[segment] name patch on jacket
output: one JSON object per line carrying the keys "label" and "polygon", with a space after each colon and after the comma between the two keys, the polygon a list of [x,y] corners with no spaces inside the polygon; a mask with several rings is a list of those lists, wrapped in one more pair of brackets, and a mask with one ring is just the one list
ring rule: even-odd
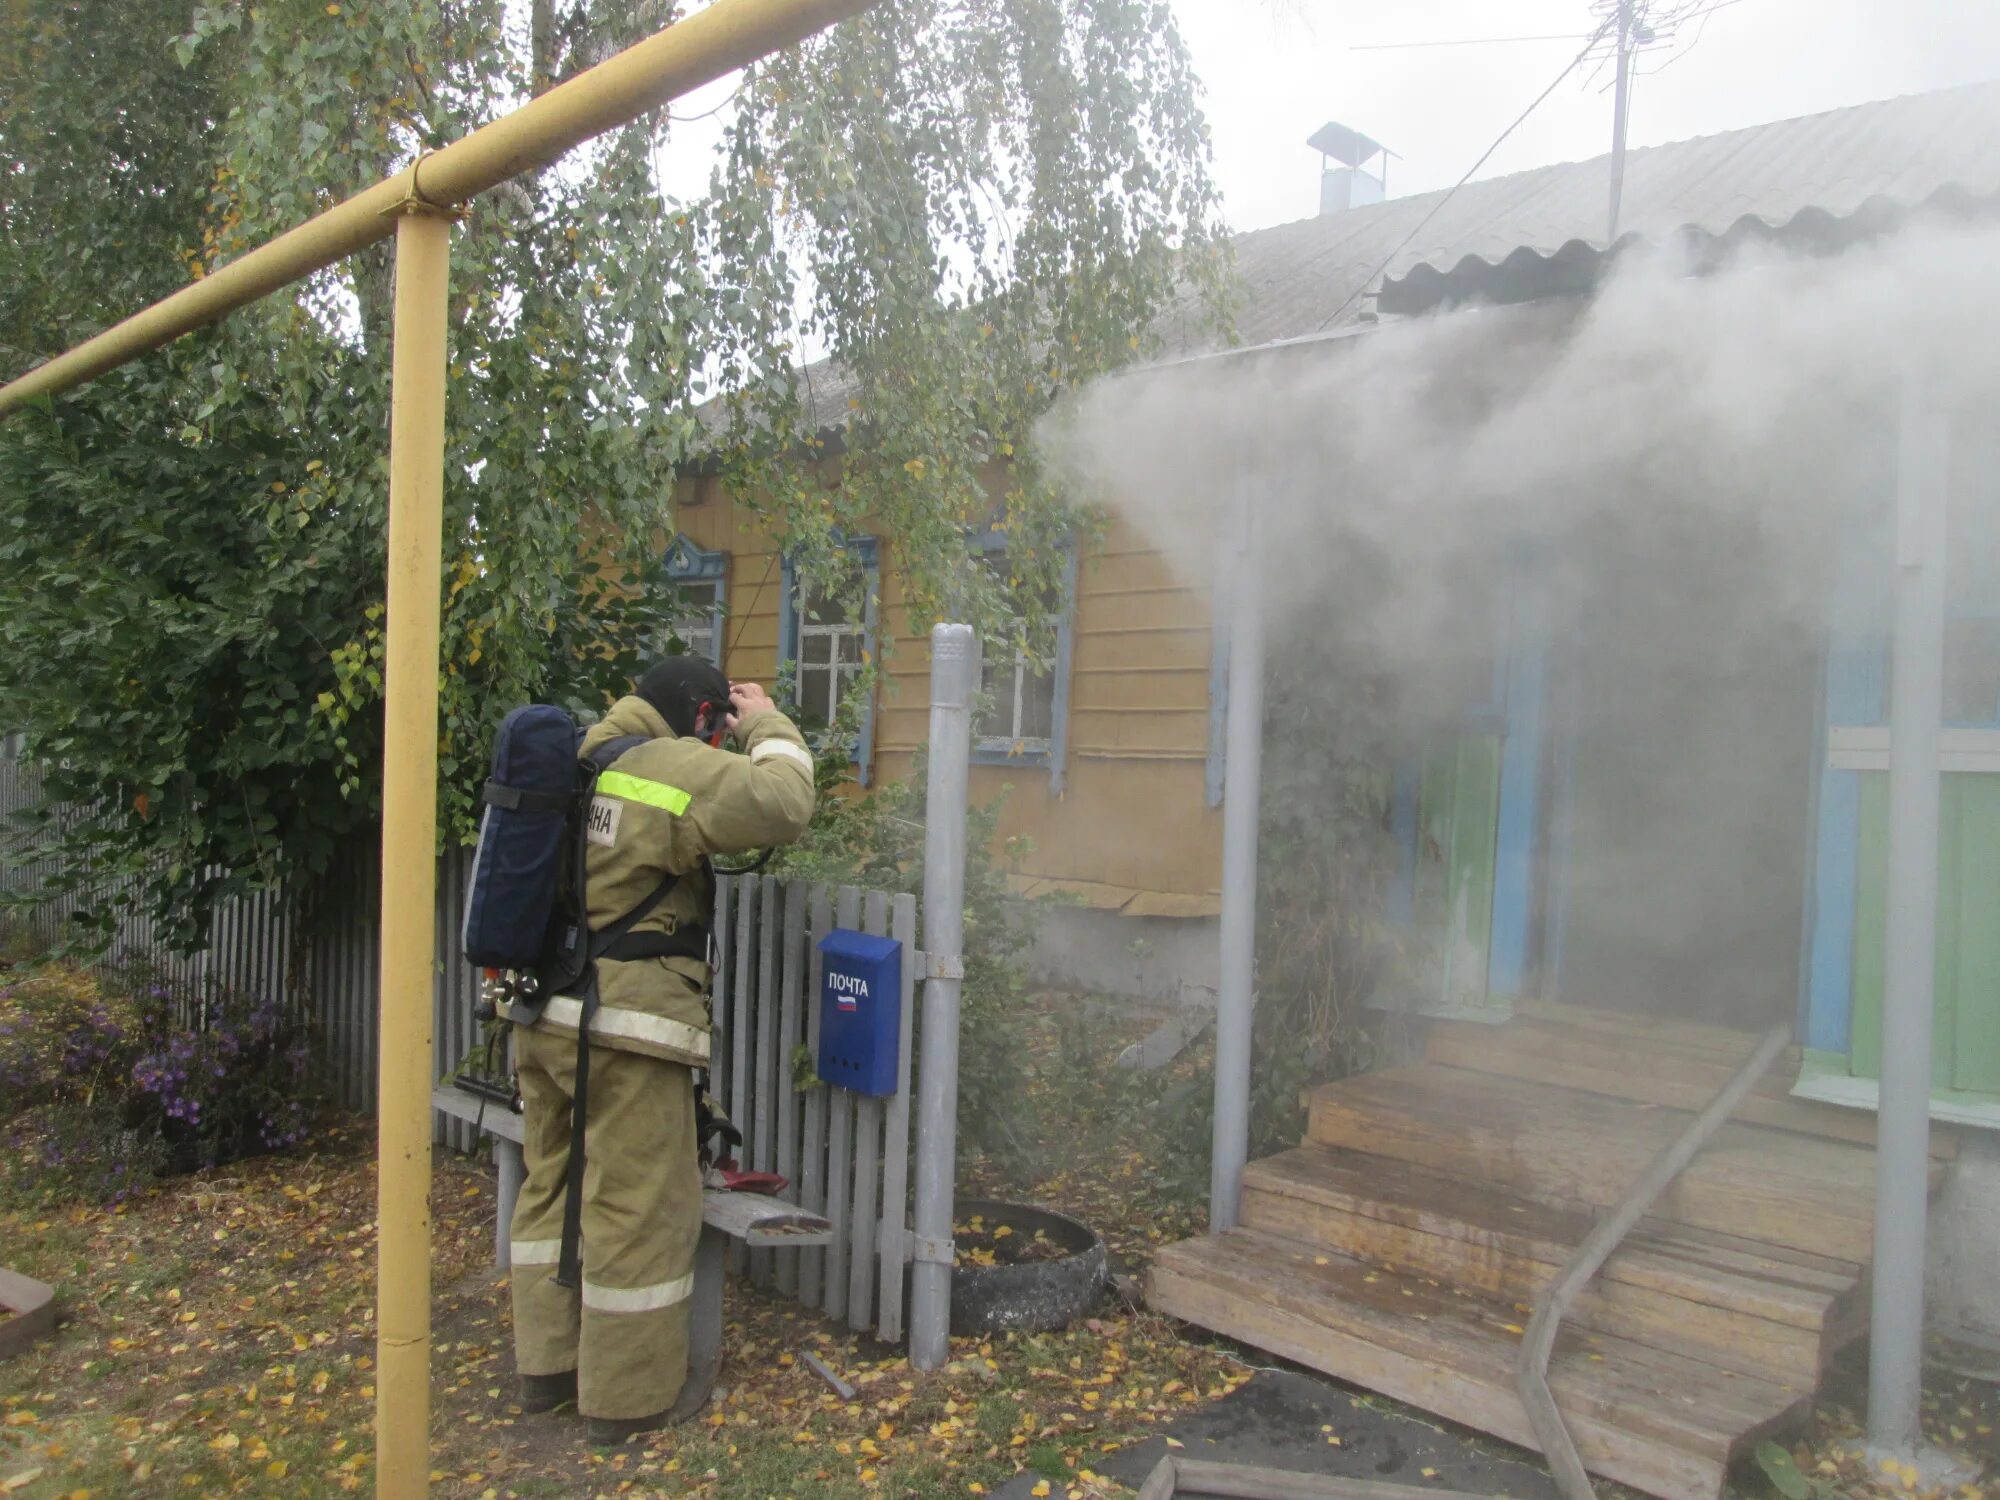
{"label": "name patch on jacket", "polygon": [[623,804],[617,799],[599,795],[594,797],[587,816],[586,835],[589,843],[610,848],[615,845]]}

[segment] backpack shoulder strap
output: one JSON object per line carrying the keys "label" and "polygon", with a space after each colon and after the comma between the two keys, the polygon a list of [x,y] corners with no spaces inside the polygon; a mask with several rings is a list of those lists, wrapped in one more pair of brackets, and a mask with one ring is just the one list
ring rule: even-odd
{"label": "backpack shoulder strap", "polygon": [[579,758],[592,776],[600,775],[611,767],[614,762],[632,749],[650,742],[650,737],[643,735],[614,736],[602,742],[587,752],[579,750]]}
{"label": "backpack shoulder strap", "polygon": [[[687,924],[672,933],[629,935],[675,888],[681,877],[669,872],[640,903],[603,929],[590,934],[587,952],[588,963],[604,958],[627,961],[647,957],[707,957],[708,931],[705,925]],[[628,751],[651,741],[647,735],[630,735],[611,738],[579,755],[589,774],[586,797],[598,778]]]}
{"label": "backpack shoulder strap", "polygon": [[606,956],[636,925],[657,908],[678,882],[679,876],[667,874],[639,904],[602,930],[593,933],[590,939],[588,957],[593,961]]}

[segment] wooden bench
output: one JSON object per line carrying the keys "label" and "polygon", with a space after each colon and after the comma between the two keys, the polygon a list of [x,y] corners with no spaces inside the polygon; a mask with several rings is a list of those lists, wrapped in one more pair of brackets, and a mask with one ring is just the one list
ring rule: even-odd
{"label": "wooden bench", "polygon": [[[703,1195],[703,1228],[698,1244],[691,1307],[688,1381],[705,1390],[713,1383],[719,1363],[723,1321],[723,1284],[731,1239],[755,1248],[801,1248],[830,1244],[834,1233],[831,1221],[775,1197],[707,1188]],[[484,1100],[449,1084],[433,1088],[432,1105],[437,1112],[472,1125],[494,1138],[498,1180],[494,1264],[508,1270],[510,1223],[524,1174],[522,1117],[502,1104]]]}
{"label": "wooden bench", "polygon": [[29,1277],[0,1267],[0,1361],[23,1352],[34,1342],[53,1333],[56,1327],[56,1309],[51,1286]]}

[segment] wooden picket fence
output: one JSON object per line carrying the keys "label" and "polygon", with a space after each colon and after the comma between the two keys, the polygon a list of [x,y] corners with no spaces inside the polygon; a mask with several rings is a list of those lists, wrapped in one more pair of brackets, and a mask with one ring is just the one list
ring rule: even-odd
{"label": "wooden picket fence", "polygon": [[[787,1178],[791,1200],[830,1219],[836,1233],[826,1248],[740,1252],[751,1279],[890,1343],[902,1340],[910,1249],[910,1203],[917,908],[914,897],[748,876],[721,881],[716,918],[722,956],[715,987],[715,1048],[710,1090],[744,1136],[743,1164]],[[815,1080],[800,1090],[794,1063],[817,1058],[820,1023],[820,939],[837,927],[893,938],[902,943],[898,1086],[891,1098],[870,1097]]]}
{"label": "wooden picket fence", "polygon": [[[833,1244],[812,1250],[751,1250],[739,1268],[758,1282],[891,1343],[903,1338],[909,1248],[917,912],[914,897],[743,876],[719,881],[716,932],[720,956],[714,989],[714,1051],[709,1090],[744,1135],[743,1164],[786,1177],[790,1200],[828,1217],[837,1228]],[[345,1108],[372,1113],[376,1102],[379,989],[379,852],[371,841],[350,850],[310,892],[264,891],[219,902],[205,946],[193,955],[170,950],[141,913],[123,917],[104,960],[109,964],[143,963],[163,984],[193,1000],[222,988],[280,1000],[310,1020],[324,1060],[327,1084]],[[818,1056],[820,939],[836,926],[895,938],[903,943],[899,1088],[891,1099],[872,1098],[796,1076],[799,1055]],[[458,946],[474,850],[451,849],[439,858],[433,1024],[434,1076],[445,1077],[483,1043],[475,1015],[480,978]],[[59,808],[43,836],[14,843],[0,871],[0,886],[31,890],[55,870],[38,852],[74,814]],[[40,802],[40,781],[24,763],[0,758],[0,825]],[[45,940],[101,892],[82,892],[27,909],[27,923]],[[471,1125],[438,1114],[435,1140],[457,1150],[480,1146]]]}

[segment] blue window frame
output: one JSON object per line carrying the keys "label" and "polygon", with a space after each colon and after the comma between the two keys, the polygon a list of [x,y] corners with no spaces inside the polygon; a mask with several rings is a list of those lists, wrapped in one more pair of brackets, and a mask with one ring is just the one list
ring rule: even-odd
{"label": "blue window frame", "polygon": [[[974,764],[1047,769],[1051,794],[1062,795],[1065,782],[1076,571],[1075,547],[1065,546],[1061,603],[1052,655],[1047,661],[1033,661],[1024,652],[1000,650],[982,657],[982,692],[989,702],[985,713],[975,726],[971,757]],[[988,530],[972,537],[972,546],[992,567],[1003,567],[1010,540],[1004,531]]]}
{"label": "blue window frame", "polygon": [[[792,668],[794,709],[810,724],[831,725],[846,694],[854,690],[865,669],[876,660],[880,593],[879,547],[874,537],[859,537],[840,543],[862,575],[862,601],[857,615],[851,595],[831,596],[807,586],[788,554],[783,560],[779,660]],[[869,785],[876,712],[873,691],[863,708],[853,761],[859,784]]]}
{"label": "blue window frame", "polygon": [[676,592],[677,609],[670,628],[689,653],[700,655],[727,670],[720,657],[725,647],[725,623],[727,604],[727,555],[719,551],[705,551],[683,535],[676,535],[668,545],[661,559],[661,573]]}

